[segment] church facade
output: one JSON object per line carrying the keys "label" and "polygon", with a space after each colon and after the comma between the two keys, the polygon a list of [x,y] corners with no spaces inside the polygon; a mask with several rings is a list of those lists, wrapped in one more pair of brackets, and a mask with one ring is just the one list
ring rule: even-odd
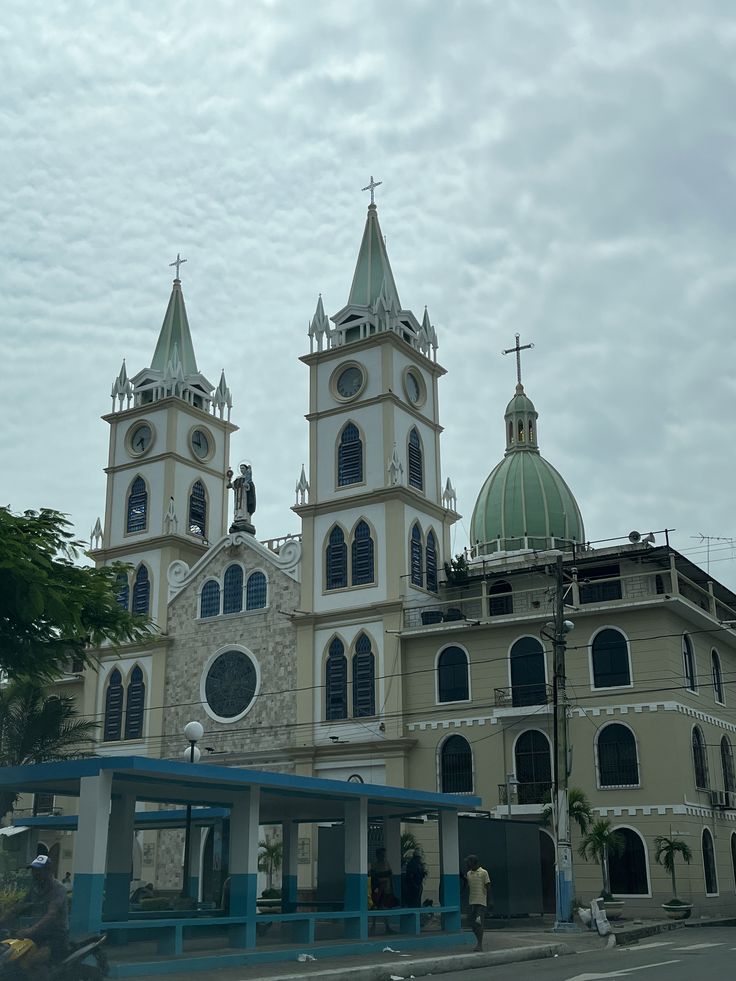
{"label": "church facade", "polygon": [[[255,490],[241,487],[232,526],[228,517],[232,397],[223,374],[216,388],[199,371],[178,275],[150,365],[129,378],[124,364],[113,386],[105,520],[93,530],[92,555],[100,563],[120,561],[119,602],[155,621],[149,646],[114,653],[102,651],[100,668],[75,681],[85,713],[101,719],[97,752],[181,756],[184,724],[194,718],[204,726],[201,754],[221,763],[281,769],[285,772],[479,795],[492,818],[509,817],[539,824],[543,883],[549,909],[553,855],[551,834],[542,817],[552,781],[552,646],[548,628],[557,589],[564,589],[565,615],[575,624],[566,648],[571,784],[588,796],[595,818],[609,818],[626,846],[610,859],[612,889],[634,914],[647,913],[670,897],[669,877],[655,861],[655,837],[672,833],[691,845],[693,861],[678,868],[678,892],[700,915],[736,909],[736,779],[733,760],[736,597],[670,546],[665,532],[591,546],[586,540],[581,510],[562,476],[539,453],[538,414],[522,383],[517,338],[517,385],[501,421],[507,452],[486,478],[480,471],[469,544],[461,556],[450,554],[451,529],[459,518],[454,491],[441,466],[438,339],[426,309],[421,318],[401,304],[374,203],[370,204],[347,303],[329,320],[320,297],[309,331],[308,466],[297,483],[295,510],[302,534],[261,543],[255,532]],[[163,846],[154,835],[144,840],[142,877],[170,885],[177,869],[177,842]],[[577,894],[589,899],[601,889],[599,868],[576,857]],[[430,896],[438,859],[428,850]],[[314,886],[312,868],[305,863],[299,883]],[[563,582],[554,578],[556,555],[563,555]]]}

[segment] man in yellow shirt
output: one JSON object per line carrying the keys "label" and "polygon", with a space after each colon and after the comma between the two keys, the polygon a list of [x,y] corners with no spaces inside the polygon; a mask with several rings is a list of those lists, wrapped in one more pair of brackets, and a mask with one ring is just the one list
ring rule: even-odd
{"label": "man in yellow shirt", "polygon": [[490,878],[487,871],[481,867],[477,855],[469,855],[466,859],[466,867],[465,880],[468,890],[468,899],[470,915],[471,928],[476,938],[475,952],[482,951],[485,915],[489,899],[490,883]]}

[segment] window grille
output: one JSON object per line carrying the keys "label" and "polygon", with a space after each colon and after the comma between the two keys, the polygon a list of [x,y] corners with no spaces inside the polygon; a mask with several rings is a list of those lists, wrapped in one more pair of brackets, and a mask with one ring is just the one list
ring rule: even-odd
{"label": "window grille", "polygon": [[145,565],[140,565],[136,574],[133,591],[132,613],[142,615],[148,615],[150,604],[150,584],[148,571]]}
{"label": "window grille", "polygon": [[371,649],[370,639],[362,633],[358,638],[352,663],[353,681],[353,717],[360,717],[375,716],[375,659]]}
{"label": "window grille", "polygon": [[53,793],[35,793],[33,797],[32,813],[34,817],[41,815],[49,815],[54,813],[54,804],[55,798]]}
{"label": "window grille", "polygon": [[343,588],[347,586],[347,549],[342,529],[336,526],[330,532],[326,554],[326,589],[332,589]]}
{"label": "window grille", "polygon": [[705,742],[700,728],[696,726],[693,730],[692,735],[692,749],[696,788],[701,789],[708,789],[708,768]]}
{"label": "window grille", "polygon": [[419,525],[415,524],[412,529],[410,547],[410,568],[411,584],[421,587],[423,585],[422,564],[422,535]]}
{"label": "window grille", "polygon": [[338,452],[338,486],[345,486],[350,484],[363,482],[363,449],[358,428],[352,423],[348,423],[342,430]]}
{"label": "window grille", "polygon": [[427,540],[425,554],[426,580],[426,587],[429,591],[438,592],[437,565],[437,554],[436,537],[431,530],[427,536]]}
{"label": "window grille", "polygon": [[141,531],[146,529],[147,521],[147,492],[144,480],[140,477],[136,477],[133,483],[128,497],[127,518],[127,523],[126,527],[128,533]]}
{"label": "window grille", "polygon": [[514,643],[510,652],[510,666],[512,689],[512,706],[545,705],[548,700],[546,680],[544,651],[540,642],[534,637],[522,637]]}
{"label": "window grille", "polygon": [[641,837],[634,829],[624,828],[616,828],[616,833],[622,836],[625,840],[625,847],[621,854],[609,854],[609,872],[611,889],[614,895],[648,895],[649,889],[645,848]]}
{"label": "window grille", "polygon": [[243,604],[243,568],[238,564],[232,564],[226,570],[223,579],[223,614],[242,612]]}
{"label": "window grille", "polygon": [[728,736],[724,735],[721,740],[720,749],[723,775],[724,789],[728,792],[732,793],[736,791],[736,776],[734,766],[734,759],[732,745]]}
{"label": "window grille", "polygon": [[360,521],[355,529],[352,545],[352,585],[360,585],[373,583],[375,579],[374,570],[374,545],[369,526],[365,521]]}
{"label": "window grille", "polygon": [[443,650],[438,659],[437,672],[438,702],[451,702],[469,700],[469,694],[468,662],[466,654],[460,647],[452,646]]}
{"label": "window grille", "polygon": [[579,587],[580,604],[605,602],[622,599],[622,589],[620,575],[620,568],[618,564],[613,564],[609,566],[600,566],[593,569],[581,569],[580,574],[582,581]]}
{"label": "window grille", "polygon": [[116,600],[123,610],[128,610],[129,606],[129,597],[130,591],[128,577],[127,573],[122,572],[118,574],[116,581]]}
{"label": "window grille", "polygon": [[606,726],[599,732],[597,745],[598,751],[599,777],[601,787],[620,786],[635,786],[639,784],[639,769],[635,736],[626,726],[615,723]]}
{"label": "window grille", "polygon": [[266,607],[267,599],[267,580],[265,574],[260,571],[254,571],[248,578],[246,588],[246,609],[251,610],[262,609]]}
{"label": "window grille", "polygon": [[717,876],[716,869],[713,840],[710,830],[705,828],[702,834],[702,850],[706,887],[706,894],[716,894],[718,890]]}
{"label": "window grille", "polygon": [[489,588],[489,612],[490,616],[494,616],[509,615],[513,613],[513,604],[512,587],[508,582],[502,581],[496,581]]}
{"label": "window grille", "polygon": [[408,443],[408,479],[409,485],[418,489],[422,490],[424,485],[423,464],[423,456],[420,438],[416,429],[414,428],[410,431]]}
{"label": "window grille", "polygon": [[336,637],[330,644],[326,666],[326,721],[347,719],[347,660],[344,653],[344,644]]}
{"label": "window grille", "polygon": [[626,686],[631,685],[631,678],[627,643],[624,635],[615,629],[607,628],[599,632],[595,637],[592,644],[592,656],[593,684],[595,688]]}
{"label": "window grille", "polygon": [[193,485],[189,500],[189,519],[188,524],[190,533],[205,538],[206,536],[206,514],[207,510],[205,488],[201,481],[197,480]]}
{"label": "window grille", "polygon": [[713,649],[712,654],[712,674],[714,694],[715,700],[721,703],[725,703],[724,694],[724,690],[721,667],[720,658],[717,652]]}
{"label": "window grille", "polygon": [[143,734],[145,691],[144,676],[141,668],[137,665],[131,673],[127,689],[125,723],[125,739],[137,739],[142,738]]}
{"label": "window grille", "polygon": [[539,804],[547,800],[551,785],[551,757],[549,741],[543,733],[537,730],[528,730],[520,735],[516,743],[514,753],[515,757],[516,777],[518,781],[517,796],[518,804]]}
{"label": "window grille", "polygon": [[696,692],[698,690],[697,685],[697,675],[695,665],[695,659],[692,644],[688,634],[683,634],[683,669],[685,678],[686,686],[689,690]]}
{"label": "window grille", "polygon": [[204,583],[201,593],[200,602],[200,617],[203,618],[213,617],[219,615],[220,609],[220,588],[217,580],[209,580]]}
{"label": "window grille", "polygon": [[105,712],[103,732],[103,741],[116,741],[121,739],[122,729],[123,694],[122,676],[118,669],[114,669],[111,673],[105,699]]}
{"label": "window grille", "polygon": [[455,734],[446,740],[441,749],[440,771],[441,793],[473,793],[473,776],[472,753],[470,746],[464,738]]}

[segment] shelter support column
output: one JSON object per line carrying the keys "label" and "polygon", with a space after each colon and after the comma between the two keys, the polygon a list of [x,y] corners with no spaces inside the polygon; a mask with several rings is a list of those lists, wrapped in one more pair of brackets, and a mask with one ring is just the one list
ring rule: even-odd
{"label": "shelter support column", "polygon": [[344,905],[345,911],[355,911],[361,914],[359,919],[345,921],[345,937],[366,939],[368,935],[367,911],[368,907],[368,807],[366,797],[357,800],[346,801],[344,807],[344,850],[345,872]]}
{"label": "shelter support column", "polygon": [[96,932],[100,926],[105,876],[112,777],[111,771],[102,770],[97,775],[80,778],[80,787],[78,826],[75,841],[73,865],[74,883],[70,922],[72,934]]}
{"label": "shelter support column", "polygon": [[229,912],[231,916],[248,916],[247,922],[230,926],[230,941],[234,946],[249,947],[255,946],[256,938],[258,847],[259,834],[260,788],[254,787],[235,797],[230,813]]}
{"label": "shelter support column", "polygon": [[282,828],[283,857],[282,864],[282,908],[284,913],[296,912],[298,885],[298,845],[299,823],[288,821],[283,823]]}
{"label": "shelter support column", "polygon": [[202,844],[204,839],[204,827],[197,825],[192,825],[190,833],[189,867],[187,871],[188,878],[187,883],[188,888],[187,895],[197,901],[199,900],[199,892]]}
{"label": "shelter support column", "polygon": [[442,906],[454,906],[458,909],[454,912],[442,914],[442,923],[443,929],[449,931],[460,930],[461,925],[460,904],[460,887],[459,872],[460,868],[458,826],[458,812],[441,810],[438,815],[439,831],[440,875],[440,901]]}
{"label": "shelter support column", "polygon": [[133,795],[124,795],[112,799],[108,830],[107,864],[105,880],[104,912],[106,916],[115,919],[128,919],[130,890],[133,861],[133,849],[136,799]]}
{"label": "shelter support column", "polygon": [[393,893],[395,897],[403,902],[401,887],[402,858],[401,837],[401,823],[399,819],[384,815],[383,842],[386,849],[386,858],[392,870],[393,888]]}

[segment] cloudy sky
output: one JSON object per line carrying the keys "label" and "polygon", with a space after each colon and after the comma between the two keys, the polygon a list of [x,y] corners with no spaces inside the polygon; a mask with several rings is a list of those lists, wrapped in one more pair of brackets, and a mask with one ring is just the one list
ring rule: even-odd
{"label": "cloudy sky", "polygon": [[[735,537],[732,443],[734,422],[733,321],[736,304],[736,7],[731,3],[517,0],[348,0],[146,3],[6,0],[0,13],[0,282],[3,367],[0,377],[0,500],[16,510],[50,505],[70,514],[83,538],[103,509],[110,386],[125,356],[131,374],[149,364],[170,291],[170,261],[181,251],[184,291],[200,369],[216,382],[224,366],[235,401],[233,463],[250,458],[259,489],[258,536],[298,531],[293,488],[307,452],[306,328],[320,291],[331,314],[346,301],[368,201],[360,189],[375,175],[380,218],[402,302],[420,316],[426,303],[440,340],[444,475],[453,478],[464,520],[457,528],[456,550],[466,544],[475,495],[504,450],[503,410],[514,389],[514,361],[499,354],[519,334],[536,345],[525,360],[524,381],[539,411],[541,452],[562,472],[579,501],[590,540],[674,527],[674,544],[704,563],[705,549],[693,536]],[[712,574],[736,588],[736,551],[728,541],[711,543]]]}

